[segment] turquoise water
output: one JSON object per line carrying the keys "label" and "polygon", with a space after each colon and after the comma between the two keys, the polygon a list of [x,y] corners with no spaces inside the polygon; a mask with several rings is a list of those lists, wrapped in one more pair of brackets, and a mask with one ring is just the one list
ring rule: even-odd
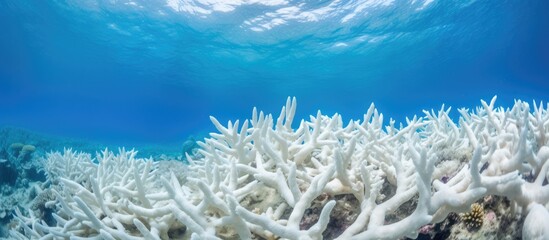
{"label": "turquoise water", "polygon": [[298,118],[306,118],[320,109],[326,114],[341,113],[345,119],[359,119],[372,101],[388,117],[404,122],[406,116],[421,115],[421,109],[439,108],[444,103],[455,108],[477,106],[480,99],[488,99],[497,94],[499,105],[509,106],[515,98],[547,102],[549,94],[549,2],[540,0],[400,1],[381,0],[359,1],[302,1],[280,0],[252,1],[191,0],[145,1],[43,1],[5,0],[0,2],[0,125],[20,127],[41,133],[119,143],[158,143],[183,142],[189,135],[202,136],[214,129],[208,118],[211,114],[222,121],[250,118],[253,105],[267,112],[278,112],[288,95],[298,98]]}

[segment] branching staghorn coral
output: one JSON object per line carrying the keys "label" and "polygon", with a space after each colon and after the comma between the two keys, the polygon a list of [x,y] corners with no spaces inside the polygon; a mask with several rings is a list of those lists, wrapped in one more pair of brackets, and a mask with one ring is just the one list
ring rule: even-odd
{"label": "branching staghorn coral", "polygon": [[[48,156],[47,174],[58,199],[46,204],[55,208],[56,226],[49,226],[39,218],[18,213],[19,226],[11,232],[13,238],[41,238],[154,239],[183,238],[202,239],[248,239],[256,237],[267,239],[321,239],[326,236],[341,239],[396,239],[402,237],[416,238],[421,226],[442,221],[452,212],[467,212],[472,203],[487,195],[501,195],[514,202],[526,215],[523,231],[523,238],[549,237],[549,218],[534,221],[537,217],[549,216],[546,205],[549,201],[549,188],[546,184],[549,165],[548,129],[549,121],[548,107],[534,105],[532,113],[527,103],[517,100],[511,109],[495,108],[495,96],[489,104],[485,102],[473,112],[462,109],[458,125],[448,117],[450,109],[425,112],[425,117],[408,119],[405,125],[396,128],[394,120],[384,127],[383,117],[372,104],[362,120],[353,120],[344,125],[340,115],[326,116],[319,112],[308,121],[303,120],[293,129],[296,100],[289,98],[277,119],[254,109],[251,120],[230,122],[225,126],[212,116],[212,122],[219,132],[199,143],[201,158],[197,160],[187,155],[189,165],[177,170],[159,167],[162,163],[147,159],[136,159],[134,151],[120,151],[117,155],[106,150],[93,158],[89,155],[66,150],[63,154],[53,153]],[[344,229],[331,229],[330,221],[349,209],[349,204],[356,209],[354,215],[349,216]]]}

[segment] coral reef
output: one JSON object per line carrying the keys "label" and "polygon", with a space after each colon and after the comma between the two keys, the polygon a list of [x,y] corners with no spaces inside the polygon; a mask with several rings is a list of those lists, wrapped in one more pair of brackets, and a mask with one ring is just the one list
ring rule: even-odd
{"label": "coral reef", "polygon": [[[65,146],[70,146],[82,151],[95,151],[98,149],[105,148],[106,145],[83,140],[58,137],[34,133],[30,131],[18,128],[10,127],[0,127],[0,200],[0,238],[7,236],[8,232],[6,226],[10,225],[16,208],[23,209],[31,209],[37,217],[44,218],[48,224],[52,222],[51,215],[52,208],[48,208],[44,206],[44,202],[40,200],[44,194],[48,193],[48,199],[52,200],[52,196],[51,191],[47,191],[50,187],[43,170],[45,159],[45,152],[63,150]],[[176,147],[168,146],[146,146],[141,149],[140,155],[147,156],[153,156],[158,160],[165,160],[182,159],[181,153]],[[191,144],[191,139],[186,143]],[[41,188],[46,188],[43,193]]]}
{"label": "coral reef", "polygon": [[[326,116],[319,112],[308,121],[303,120],[293,129],[296,100],[289,98],[277,119],[254,109],[251,120],[230,122],[224,127],[215,117],[210,118],[219,132],[199,143],[201,157],[197,159],[187,154],[188,165],[161,167],[162,162],[136,157],[136,152],[122,149],[116,154],[107,150],[93,156],[68,150],[48,154],[45,169],[55,200],[47,199],[43,206],[50,210],[55,223],[48,223],[34,213],[17,212],[18,225],[9,232],[14,239],[41,238],[164,239],[182,239],[385,239],[414,238],[437,229],[449,229],[457,225],[456,214],[468,212],[472,204],[492,196],[509,203],[507,214],[523,220],[522,237],[526,239],[545,239],[549,237],[549,213],[545,205],[549,203],[549,187],[547,181],[549,162],[548,130],[549,118],[548,109],[534,104],[532,112],[529,104],[517,100],[511,109],[495,108],[495,98],[473,111],[460,109],[459,126],[448,117],[449,109],[426,112],[424,117],[408,119],[406,125],[396,126],[392,119],[386,127],[382,116],[372,104],[362,120],[352,120],[345,125],[340,115]],[[489,206],[491,200],[484,204],[491,212],[485,213],[482,222],[503,221],[503,216]],[[485,236],[482,227],[474,235]]]}
{"label": "coral reef", "polygon": [[[36,147],[30,144],[24,144],[20,142],[16,142],[9,144],[5,142],[0,146],[0,197],[3,201],[0,201],[0,225],[4,226],[5,224],[10,222],[15,213],[14,209],[21,206],[27,206],[32,200],[39,186],[41,181],[45,181],[45,175],[39,171],[43,167],[37,157],[33,154],[36,150]],[[7,231],[0,231],[0,237],[6,236]]]}

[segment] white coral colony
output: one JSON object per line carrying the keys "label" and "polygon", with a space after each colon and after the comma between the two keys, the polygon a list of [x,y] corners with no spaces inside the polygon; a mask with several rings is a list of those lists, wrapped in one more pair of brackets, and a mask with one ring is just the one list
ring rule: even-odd
{"label": "white coral colony", "polygon": [[297,100],[289,98],[277,119],[254,109],[251,120],[229,122],[225,127],[212,116],[212,121],[219,132],[199,144],[201,158],[194,160],[188,155],[189,166],[182,166],[183,171],[162,167],[163,162],[150,159],[135,159],[135,152],[122,150],[117,154],[106,150],[95,157],[69,150],[48,154],[46,170],[50,187],[58,198],[44,204],[53,210],[54,226],[31,214],[18,213],[19,224],[11,232],[11,237],[17,239],[65,239],[182,239],[247,239],[258,237],[269,239],[394,239],[418,236],[418,229],[427,224],[441,222],[452,212],[466,212],[475,201],[487,195],[505,196],[527,215],[522,233],[525,239],[548,239],[549,219],[546,206],[549,201],[549,188],[546,184],[549,165],[548,129],[549,121],[548,109],[535,104],[532,111],[527,103],[517,100],[511,109],[494,108],[495,96],[490,103],[483,102],[475,111],[460,109],[459,126],[448,117],[449,109],[427,112],[424,117],[408,119],[405,126],[396,127],[392,120],[387,127],[383,125],[383,117],[372,104],[362,120],[354,120],[344,124],[340,115],[326,116],[319,112],[308,121],[293,123]]}

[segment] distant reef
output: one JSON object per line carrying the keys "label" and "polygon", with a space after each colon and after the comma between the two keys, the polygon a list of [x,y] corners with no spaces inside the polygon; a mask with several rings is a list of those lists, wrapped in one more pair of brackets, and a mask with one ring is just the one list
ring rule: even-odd
{"label": "distant reef", "polygon": [[75,151],[93,153],[101,149],[116,149],[122,147],[130,149],[135,147],[140,149],[139,153],[141,157],[159,160],[170,160],[181,161],[186,153],[191,154],[198,148],[195,139],[191,136],[178,143],[164,145],[154,144],[143,144],[135,146],[118,146],[79,139],[68,138],[37,133],[25,129],[14,127],[0,127],[0,199],[0,238],[7,237],[10,226],[13,222],[14,211],[18,208],[29,209],[40,215],[49,215],[45,209],[39,209],[44,205],[37,202],[52,200],[53,195],[45,191],[49,183],[44,172],[44,164],[47,153],[54,152],[61,152],[69,148]]}

